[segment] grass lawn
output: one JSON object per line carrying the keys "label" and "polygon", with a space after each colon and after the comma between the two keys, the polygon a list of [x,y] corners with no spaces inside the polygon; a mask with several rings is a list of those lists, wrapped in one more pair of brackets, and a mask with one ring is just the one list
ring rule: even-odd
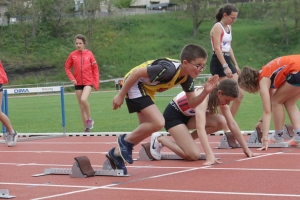
{"label": "grass lawn", "polygon": [[[9,104],[9,117],[14,128],[21,133],[28,133],[63,132],[62,124],[61,105],[60,95],[38,96],[38,95],[18,97],[11,95],[8,100]],[[95,123],[92,132],[128,132],[133,130],[137,127],[138,123],[136,114],[129,114],[125,102],[119,110],[112,110],[112,98],[118,93],[115,91],[107,91],[105,92],[93,92],[90,96],[89,101],[91,108],[91,113]],[[257,121],[261,117],[262,111],[261,101],[258,94],[256,95],[246,93],[236,117],[236,120],[242,130],[252,130]],[[78,104],[74,93],[65,93],[65,100],[66,126],[66,132],[82,132],[83,130]],[[161,111],[162,112],[172,98],[172,96],[160,97],[156,97],[156,104]],[[286,123],[289,123],[289,119],[286,116]],[[271,125],[271,129],[273,129],[273,125]]]}

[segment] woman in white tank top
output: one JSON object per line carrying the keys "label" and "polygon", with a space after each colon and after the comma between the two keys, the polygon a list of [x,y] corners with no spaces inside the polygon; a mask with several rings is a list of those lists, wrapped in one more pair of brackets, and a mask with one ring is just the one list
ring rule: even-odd
{"label": "woman in white tank top", "polygon": [[[212,75],[218,74],[221,80],[228,78],[235,79],[233,80],[237,81],[240,70],[231,47],[232,35],[232,31],[231,26],[237,18],[238,12],[237,8],[232,5],[227,5],[219,9],[216,15],[216,22],[212,28],[210,32],[211,41],[213,53],[212,58],[210,64],[210,70]],[[239,94],[238,98],[233,101],[230,109],[234,118],[239,108],[244,95],[243,89],[239,88]],[[226,132],[229,129],[225,129]]]}

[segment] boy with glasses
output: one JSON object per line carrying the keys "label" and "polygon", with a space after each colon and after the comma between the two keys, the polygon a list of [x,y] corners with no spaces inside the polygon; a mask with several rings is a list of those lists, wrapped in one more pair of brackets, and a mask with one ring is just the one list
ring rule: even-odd
{"label": "boy with glasses", "polygon": [[138,144],[153,133],[161,130],[165,124],[164,118],[157,107],[154,103],[154,97],[156,92],[162,92],[180,84],[183,89],[186,93],[189,104],[192,107],[197,105],[204,100],[207,95],[216,85],[218,81],[218,76],[215,76],[207,81],[206,85],[202,93],[197,96],[194,92],[194,80],[204,68],[207,58],[207,52],[200,45],[190,44],[184,47],[181,52],[180,61],[172,59],[166,58],[148,61],[134,68],[127,73],[124,78],[124,84],[122,89],[113,99],[113,109],[115,110],[121,107],[125,97],[129,113],[133,113],[136,112],[139,120],[139,126],[129,134],[124,134],[118,137],[118,148],[112,148],[108,153],[107,157],[114,169],[123,169],[124,174],[127,174],[125,163],[133,164],[132,153],[133,146]]}

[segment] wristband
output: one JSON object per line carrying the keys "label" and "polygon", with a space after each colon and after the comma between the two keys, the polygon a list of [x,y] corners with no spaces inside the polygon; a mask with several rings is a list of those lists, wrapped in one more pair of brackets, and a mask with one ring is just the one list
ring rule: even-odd
{"label": "wristband", "polygon": [[229,67],[228,66],[228,64],[226,62],[224,65],[223,63],[223,68]]}

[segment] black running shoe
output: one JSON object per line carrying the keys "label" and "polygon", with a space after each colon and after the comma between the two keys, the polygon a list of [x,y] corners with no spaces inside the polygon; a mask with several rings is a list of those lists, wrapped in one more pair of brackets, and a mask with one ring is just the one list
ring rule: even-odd
{"label": "black running shoe", "polygon": [[133,162],[132,155],[133,145],[135,145],[129,142],[125,141],[125,138],[126,134],[125,134],[118,136],[118,145],[120,150],[120,154],[121,156],[124,160],[126,162],[130,164],[134,163]]}
{"label": "black running shoe", "polygon": [[[125,165],[125,163],[121,156],[117,156],[114,154],[115,148],[113,148],[107,153],[109,154],[105,156],[109,159],[109,160],[112,166],[112,168],[116,170],[117,169],[122,169],[125,176],[127,173],[127,169]],[[113,163],[113,164],[111,163],[112,161]]]}

